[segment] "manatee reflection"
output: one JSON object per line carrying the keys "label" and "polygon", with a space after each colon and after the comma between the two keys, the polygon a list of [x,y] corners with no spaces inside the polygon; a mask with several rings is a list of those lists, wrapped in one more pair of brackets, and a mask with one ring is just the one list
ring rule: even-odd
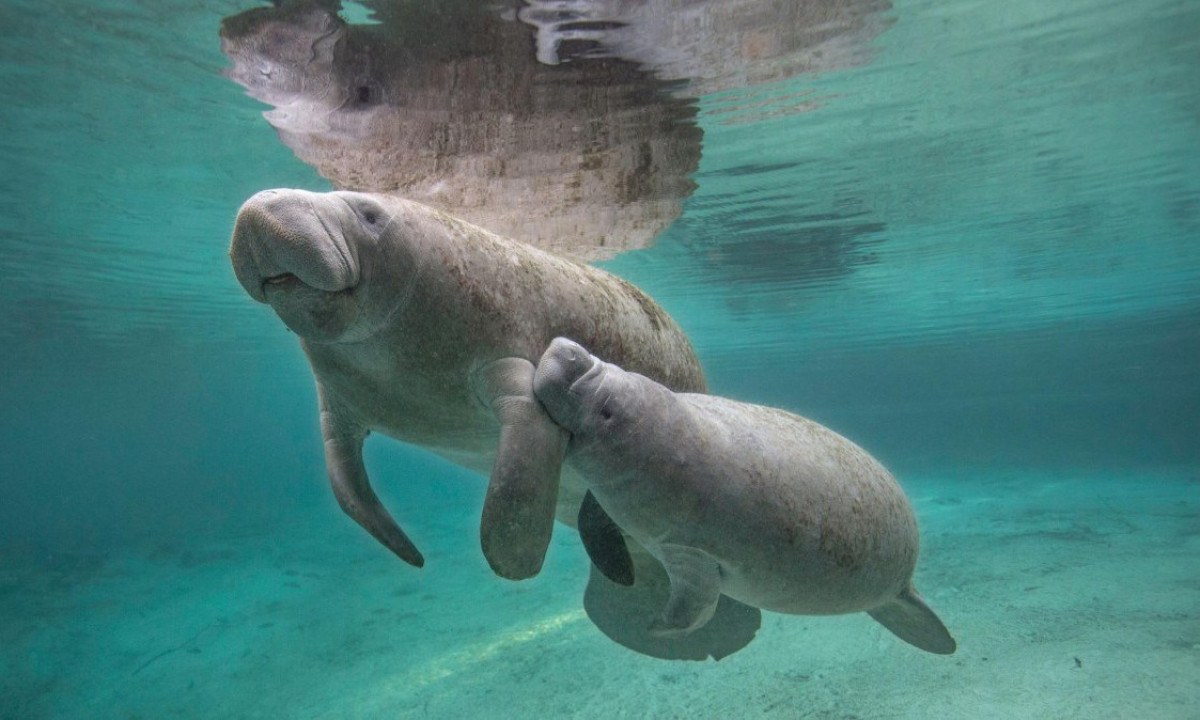
{"label": "manatee reflection", "polygon": [[256,98],[275,106],[265,116],[295,154],[340,188],[399,194],[460,216],[495,232],[581,259],[596,259],[646,245],[680,213],[681,201],[693,191],[689,175],[697,168],[701,138],[692,104],[662,92],[664,84],[627,62],[614,59],[559,66],[539,64],[532,51],[532,28],[478,0],[378,4],[375,25],[349,25],[336,15],[336,4],[305,1],[252,10],[227,19],[222,25],[222,49],[235,63],[228,73]]}
{"label": "manatee reflection", "polygon": [[618,57],[636,62],[662,80],[689,80],[688,91],[695,96],[790,77],[799,74],[834,70],[858,65],[868,60],[868,43],[891,23],[882,13],[892,7],[888,0],[644,0],[527,0],[517,16],[535,28],[538,60],[549,64],[589,57]]}
{"label": "manatee reflection", "polygon": [[699,161],[701,136],[692,99],[702,93],[856,62],[864,44],[882,26],[876,12],[888,5],[878,0],[723,0],[582,1],[366,0],[373,24],[350,24],[341,17],[339,0],[281,0],[225,19],[221,27],[222,48],[233,64],[228,75],[273,109],[264,114],[286,144],[338,188],[399,194],[461,217],[501,234],[581,259],[594,260],[646,245],[679,215]]}

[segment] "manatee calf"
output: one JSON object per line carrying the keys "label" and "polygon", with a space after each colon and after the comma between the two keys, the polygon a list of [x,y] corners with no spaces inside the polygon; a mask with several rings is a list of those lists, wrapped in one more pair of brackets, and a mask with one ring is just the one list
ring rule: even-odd
{"label": "manatee calf", "polygon": [[894,478],[860,447],[818,424],[781,410],[700,394],[677,393],[644,376],[602,361],[573,341],[557,337],[543,355],[535,371],[534,393],[555,421],[571,432],[568,456],[591,490],[581,509],[579,525],[584,544],[596,566],[619,583],[631,580],[632,565],[622,543],[622,529],[662,563],[670,579],[670,596],[652,631],[663,636],[685,635],[705,626],[723,594],[757,608],[792,614],[837,614],[865,611],[904,641],[933,653],[954,653],[956,641],[912,586],[912,577],[918,554],[918,530],[910,504]]}

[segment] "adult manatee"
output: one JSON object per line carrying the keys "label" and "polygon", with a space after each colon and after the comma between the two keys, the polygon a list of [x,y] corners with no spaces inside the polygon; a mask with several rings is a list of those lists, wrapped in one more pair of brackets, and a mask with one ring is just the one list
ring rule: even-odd
{"label": "adult manatee", "polygon": [[[298,337],[315,374],[328,473],[338,503],[351,517],[399,557],[418,567],[424,563],[419,551],[379,501],[370,484],[361,453],[364,439],[372,430],[425,448],[447,459],[490,476],[481,525],[481,543],[488,562],[499,575],[519,580],[539,572],[555,516],[574,525],[585,488],[569,462],[558,478],[569,435],[548,417],[532,393],[533,365],[555,336],[572,336],[636,371],[681,391],[703,392],[704,378],[690,343],[669,316],[643,292],[613,275],[498,236],[423,205],[389,196],[349,192],[316,193],[284,189],[263,191],[249,198],[238,213],[229,253],[237,278],[250,297],[269,305]],[[596,622],[605,632],[636,649],[670,658],[726,654],[749,641],[758,625],[757,610],[737,608],[737,639],[723,638],[719,650],[680,643],[664,649],[624,622],[629,613],[612,612]],[[665,577],[649,578],[640,588],[648,598],[667,592]],[[588,591],[603,593],[609,583],[594,574]],[[623,607],[624,594],[605,607]]]}

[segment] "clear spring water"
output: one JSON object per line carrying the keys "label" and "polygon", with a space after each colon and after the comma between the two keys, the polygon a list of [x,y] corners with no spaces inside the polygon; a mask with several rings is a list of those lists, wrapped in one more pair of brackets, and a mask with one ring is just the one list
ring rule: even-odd
{"label": "clear spring water", "polygon": [[[385,438],[368,442],[368,461],[382,494],[425,550],[429,565],[417,572],[388,556],[337,510],[324,482],[311,376],[293,337],[236,285],[225,252],[239,202],[266,186],[331,187],[262,116],[265,107],[223,73],[220,22],[256,6],[248,2],[6,2],[1,7],[0,344],[0,717],[805,717],[1188,718],[1200,716],[1200,49],[1200,5],[1185,0],[849,3],[789,54],[752,3],[697,3],[695,12],[743,16],[748,27],[695,22],[675,55],[632,42],[621,51],[658,72],[703,138],[674,170],[696,184],[670,196],[680,215],[646,247],[600,261],[653,294],[690,333],[717,393],[799,411],[853,438],[891,467],[913,498],[924,536],[918,583],[960,641],[954,657],[924,656],[861,617],[807,618],[767,615],[755,643],[718,663],[667,662],[635,655],[596,632],[580,609],[587,562],[573,533],[559,531],[541,577],[515,585],[491,576],[477,548],[481,479]],[[341,16],[357,27],[402,16],[423,3],[345,5]]]}

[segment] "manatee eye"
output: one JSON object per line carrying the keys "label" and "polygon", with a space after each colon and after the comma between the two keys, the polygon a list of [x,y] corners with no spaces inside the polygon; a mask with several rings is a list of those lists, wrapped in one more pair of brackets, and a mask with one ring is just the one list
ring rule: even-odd
{"label": "manatee eye", "polygon": [[373,225],[377,222],[378,218],[378,213],[373,209],[364,209],[362,213],[364,221],[368,223]]}

